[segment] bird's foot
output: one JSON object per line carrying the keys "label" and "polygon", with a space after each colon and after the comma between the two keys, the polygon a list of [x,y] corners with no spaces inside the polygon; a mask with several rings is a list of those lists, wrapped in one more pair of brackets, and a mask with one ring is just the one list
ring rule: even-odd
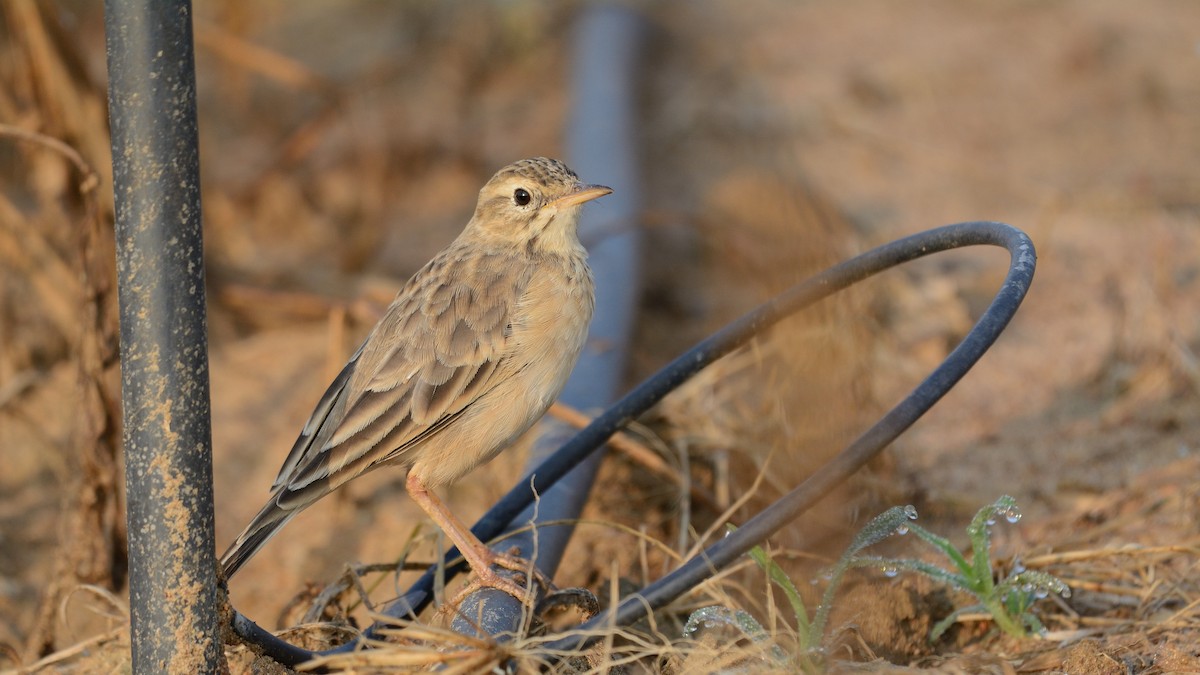
{"label": "bird's foot", "polygon": [[[461,601],[472,593],[483,588],[493,588],[507,593],[526,605],[531,606],[537,602],[539,593],[529,586],[528,580],[532,578],[542,590],[549,590],[553,588],[548,578],[530,561],[508,553],[499,553],[485,548],[476,554],[488,564],[484,567],[472,567],[476,577],[451,600],[451,605],[458,606]],[[518,584],[512,577],[498,573],[493,566],[519,573],[525,582],[523,586]]]}
{"label": "bird's foot", "polygon": [[466,598],[477,591],[486,588],[492,588],[507,593],[525,605],[531,606],[537,601],[532,589],[517,584],[514,580],[489,569],[485,574],[476,573],[475,577],[458,593],[451,599],[449,605],[453,607],[459,607]]}
{"label": "bird's foot", "polygon": [[520,573],[528,577],[532,576],[533,580],[544,590],[552,590],[553,586],[548,577],[530,560],[521,558],[513,554],[519,548],[515,547],[504,553],[489,552],[492,565]]}

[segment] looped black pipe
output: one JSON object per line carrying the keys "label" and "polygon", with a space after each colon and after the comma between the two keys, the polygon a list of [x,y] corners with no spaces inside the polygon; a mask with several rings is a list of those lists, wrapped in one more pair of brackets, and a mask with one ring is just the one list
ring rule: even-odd
{"label": "looped black pipe", "polygon": [[[1031,284],[1036,264],[1035,248],[1026,233],[1004,223],[980,221],[945,226],[897,240],[839,264],[781,294],[708,337],[630,392],[586,427],[509,492],[478,521],[471,531],[484,542],[496,537],[539,495],[616,433],[696,373],[786,317],[879,272],[931,254],[967,246],[988,245],[1006,248],[1011,255],[1007,277],[990,305],[966,337],[935,370],[891,411],[807,480],[729,535],[663,578],[597,616],[540,650],[547,661],[554,661],[599,639],[587,632],[610,625],[628,625],[667,604],[722,569],[806,510],[887,446],[945,395],[992,345],[1015,314]],[[289,666],[320,655],[348,651],[361,643],[357,640],[326,652],[311,652],[286,643],[238,614],[233,625],[237,634],[261,647],[265,654]],[[396,616],[417,614],[431,601],[436,566],[427,571],[387,613]],[[465,567],[460,565],[445,570],[448,579]],[[453,549],[446,556],[447,563],[459,557]]]}

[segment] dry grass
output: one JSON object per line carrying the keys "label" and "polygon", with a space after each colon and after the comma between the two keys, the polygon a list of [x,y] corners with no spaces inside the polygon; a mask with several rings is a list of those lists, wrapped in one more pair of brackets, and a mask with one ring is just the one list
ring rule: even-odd
{"label": "dry grass", "polygon": [[[1021,558],[1027,568],[1048,571],[1071,584],[1072,598],[1043,601],[1038,612],[1050,632],[1036,640],[1017,641],[988,630],[987,618],[966,616],[937,652],[928,644],[908,655],[913,662],[945,672],[1101,672],[1077,669],[1081,663],[1138,663],[1137,672],[1186,672],[1200,667],[1200,659],[1190,646],[1200,632],[1200,593],[1194,568],[1200,563],[1200,531],[1193,519],[1197,491],[1187,478],[1200,468],[1200,459],[1178,463],[1115,494],[1104,510],[1119,516],[1082,539],[1070,542],[1062,534],[1078,530],[1078,520],[1105,517],[1093,505],[1032,525]],[[621,667],[627,672],[712,672],[724,668],[747,668],[754,672],[795,672],[795,661],[780,661],[776,648],[795,660],[798,638],[775,594],[763,592],[761,573],[747,560],[729,569],[635,627],[602,629],[600,643],[582,654],[562,654],[558,663],[548,663],[542,646],[572,629],[560,625],[550,632],[530,615],[521,634],[504,641],[468,637],[443,627],[454,615],[444,607],[420,623],[369,614],[384,626],[369,650],[323,657],[300,668],[302,673],[320,667],[348,673],[420,672],[436,668],[465,673],[484,672],[507,662],[521,672],[602,673]],[[911,618],[887,613],[882,601],[898,590],[915,600],[914,611],[932,614],[938,611],[943,591],[920,579],[903,575],[894,581],[864,573],[851,581],[875,596],[873,604],[858,609],[849,605],[863,596],[855,593],[838,600],[833,631],[826,638],[826,652],[834,672],[909,672],[880,659],[883,654],[894,660],[900,624],[878,634],[879,621],[860,622],[865,611],[899,623]],[[343,612],[380,584],[364,582],[340,585],[341,593],[317,597],[317,615],[334,606],[342,620],[297,625],[281,634],[284,638],[312,649],[326,648],[357,635]],[[127,649],[126,637],[119,628],[89,639],[40,661],[36,666],[85,673],[98,662],[110,663]],[[719,630],[688,637],[680,630],[691,612],[714,605],[752,613],[770,636],[758,643],[739,633]],[[593,529],[636,538],[678,563],[682,560],[671,545],[611,522],[578,522],[581,538]],[[1192,521],[1180,535],[1187,544],[1147,546],[1140,543],[1147,530],[1182,521]],[[248,668],[258,660],[243,648],[230,648],[229,661]],[[776,551],[774,557],[783,564],[806,558],[801,552]],[[625,588],[617,565],[610,570],[609,589]],[[97,592],[106,606],[121,610],[121,600]],[[1051,552],[1028,556],[1031,551],[1054,548]],[[826,561],[809,561],[808,570]],[[390,565],[368,572],[393,571]]]}

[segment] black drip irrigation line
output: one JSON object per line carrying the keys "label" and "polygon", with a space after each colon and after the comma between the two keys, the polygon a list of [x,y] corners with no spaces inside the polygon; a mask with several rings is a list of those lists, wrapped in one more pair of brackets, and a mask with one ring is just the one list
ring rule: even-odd
{"label": "black drip irrigation line", "polygon": [[[617,432],[702,369],[790,315],[879,272],[931,254],[969,246],[986,245],[1004,247],[1011,253],[1007,277],[990,305],[966,337],[928,377],[874,425],[807,480],[714,545],[638,593],[625,597],[614,610],[605,611],[540,650],[546,661],[556,661],[602,638],[597,630],[616,625],[628,625],[666,605],[744,554],[797,516],[886,447],[945,395],[987,351],[1014,316],[1031,284],[1036,264],[1034,245],[1025,233],[1004,223],[980,221],[945,226],[903,238],[850,259],[786,291],[708,337],[630,392],[586,427],[509,492],[478,521],[471,531],[484,542],[496,537],[542,493]],[[362,643],[359,639],[325,652],[310,652],[284,642],[238,613],[233,626],[240,636],[260,646],[265,654],[290,666],[318,656],[352,650]],[[392,616],[416,616],[430,603],[438,566],[433,566],[386,612]],[[459,557],[453,549],[446,556],[444,570],[447,580],[466,567],[449,565]],[[374,625],[364,636],[373,635]]]}
{"label": "black drip irrigation line", "polygon": [[[903,239],[845,263],[795,289],[796,295],[784,302],[797,309],[883,269],[935,252],[971,245],[991,244],[1006,247],[1011,254],[1010,267],[1004,283],[979,321],[944,361],[916,388],[869,429],[792,491],[671,573],[621,601],[615,610],[607,610],[574,629],[579,633],[567,635],[542,647],[539,655],[551,663],[604,637],[586,634],[610,625],[628,625],[669,603],[721,570],[812,506],[829,491],[857,471],[921,417],[957,383],[994,343],[1016,312],[1030,287],[1037,260],[1033,244],[1023,232],[1002,223],[979,222],[953,225]],[[807,302],[801,290],[830,275],[828,289]]]}

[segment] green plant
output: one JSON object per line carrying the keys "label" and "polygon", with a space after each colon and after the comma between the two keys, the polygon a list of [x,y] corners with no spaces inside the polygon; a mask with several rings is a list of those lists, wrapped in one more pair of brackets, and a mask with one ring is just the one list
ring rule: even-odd
{"label": "green plant", "polygon": [[913,523],[907,527],[919,538],[944,554],[953,564],[954,570],[950,571],[926,562],[909,559],[896,559],[866,556],[855,558],[852,564],[857,567],[876,566],[892,577],[901,570],[918,572],[975,596],[979,603],[958,609],[937,623],[931,631],[930,640],[936,640],[963,614],[981,612],[990,614],[998,627],[1012,636],[1025,637],[1030,629],[1038,633],[1045,632],[1041,622],[1032,612],[1034,603],[1054,592],[1068,598],[1071,592],[1065,583],[1050,574],[1016,567],[1013,573],[1003,578],[992,568],[990,553],[991,528],[1000,516],[1013,524],[1021,517],[1013,498],[1006,495],[977,512],[967,530],[971,551],[970,561],[948,540]]}
{"label": "green plant", "polygon": [[[835,593],[846,571],[857,564],[856,553],[892,535],[907,531],[908,523],[917,517],[915,507],[892,507],[873,519],[859,531],[837,563],[820,575],[827,583],[821,601],[811,619],[798,589],[784,571],[760,545],[753,548],[747,553],[764,572],[770,581],[780,588],[791,606],[797,625],[798,655],[794,663],[778,648],[771,650],[770,655],[777,665],[797,666],[806,673],[821,671],[821,643]],[[684,631],[688,636],[703,626],[723,625],[736,628],[755,642],[761,642],[768,633],[754,618],[744,611],[733,611],[723,607],[707,607],[696,611],[690,616]],[[737,528],[729,524],[730,531]]]}
{"label": "green plant", "polygon": [[[1006,495],[977,512],[967,530],[971,551],[970,561],[948,540],[914,523],[918,513],[913,506],[893,507],[873,519],[859,531],[837,563],[820,574],[827,583],[820,603],[811,618],[797,587],[765,549],[754,546],[748,553],[772,583],[780,588],[790,605],[796,621],[798,646],[796,659],[791,659],[779,647],[772,647],[767,655],[776,665],[798,667],[805,672],[818,672],[822,666],[821,643],[835,594],[847,570],[854,567],[876,567],[888,576],[896,576],[901,570],[914,571],[973,595],[979,602],[956,610],[936,624],[931,631],[930,640],[937,640],[963,613],[988,612],[999,628],[1014,636],[1025,637],[1028,629],[1041,633],[1045,628],[1031,610],[1036,601],[1054,592],[1069,598],[1070,591],[1065,583],[1051,575],[1018,567],[1008,576],[1001,578],[992,568],[990,554],[991,528],[1000,517],[1015,524],[1021,517],[1013,498]],[[954,572],[923,561],[858,555],[862,550],[895,534],[911,532],[951,560]],[[769,634],[749,613],[718,606],[697,609],[689,618],[683,633],[690,636],[703,627],[725,626],[739,631],[756,643],[763,643]]]}

